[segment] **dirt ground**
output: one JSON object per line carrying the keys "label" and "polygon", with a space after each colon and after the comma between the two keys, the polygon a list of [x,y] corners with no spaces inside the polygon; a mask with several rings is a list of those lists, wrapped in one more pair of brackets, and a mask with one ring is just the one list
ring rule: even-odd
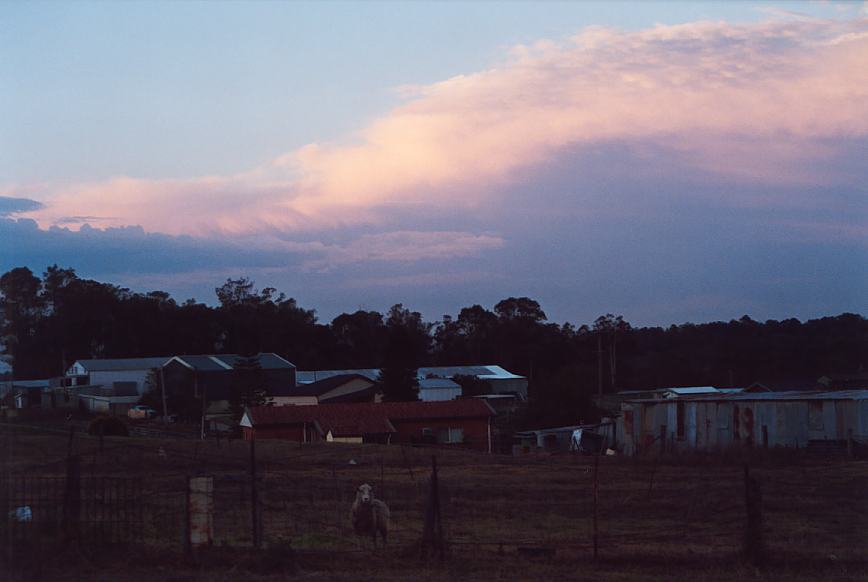
{"label": "dirt ground", "polygon": [[[250,445],[243,442],[171,438],[97,437],[68,433],[66,429],[0,424],[0,473],[63,478],[69,453],[80,457],[82,480],[106,476],[139,482],[137,538],[111,547],[91,540],[60,544],[51,534],[6,545],[2,566],[9,580],[154,580],[275,580],[289,577],[316,580],[465,580],[567,579],[584,580],[868,580],[868,464],[860,460],[813,458],[791,451],[661,459],[600,458],[598,470],[598,560],[592,559],[594,458],[565,455],[514,458],[459,451],[390,446],[330,444],[307,445],[261,440],[255,450],[262,514],[264,550],[251,550]],[[189,475],[215,476],[214,545],[191,557],[183,551],[185,484]],[[348,512],[357,485],[368,481],[393,510],[389,546],[375,549],[352,534]],[[767,559],[762,568],[747,564],[741,556],[745,524],[744,463],[762,487],[763,528]],[[437,456],[443,523],[449,549],[444,560],[421,558],[419,548],[429,493],[432,456]]]}

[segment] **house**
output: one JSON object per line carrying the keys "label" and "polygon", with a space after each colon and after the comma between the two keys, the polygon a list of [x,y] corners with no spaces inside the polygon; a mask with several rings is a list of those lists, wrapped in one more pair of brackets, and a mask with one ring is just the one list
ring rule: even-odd
{"label": "house", "polygon": [[845,444],[849,441],[868,441],[868,390],[822,391],[755,392],[704,394],[673,399],[640,399],[623,401],[617,427],[617,441],[625,454],[632,455],[651,452],[688,451],[712,451],[734,446],[779,447],[806,447],[824,443]]}
{"label": "house", "polygon": [[79,386],[88,385],[111,386],[117,382],[127,383],[131,382],[135,384],[136,392],[140,396],[156,385],[151,383],[156,381],[154,377],[170,357],[157,357],[112,359],[83,359],[75,361],[65,373],[65,386]]}
{"label": "house", "polygon": [[[188,355],[172,357],[162,365],[161,371],[167,394],[185,394],[196,399],[204,399],[207,404],[204,416],[223,415],[228,411],[236,364],[242,356],[235,354],[223,354],[219,355]],[[257,354],[261,372],[261,379],[266,393],[275,397],[290,395],[296,384],[296,369],[293,364],[274,353]]]}
{"label": "house", "polygon": [[483,400],[467,399],[436,402],[348,403],[308,406],[289,406],[255,407],[245,411],[241,424],[245,439],[282,439],[300,442],[362,442],[448,445],[491,452],[491,420],[495,413]]}
{"label": "house", "polygon": [[[523,399],[527,398],[528,381],[526,377],[514,374],[497,365],[474,365],[466,366],[426,367],[418,368],[417,372],[419,381],[436,378],[453,380],[456,376],[473,376],[487,383],[491,394],[514,394]],[[380,369],[375,368],[367,369],[298,371],[298,382],[302,384],[311,383],[332,376],[350,374],[357,374],[362,375],[373,381],[378,381]]]}
{"label": "house", "polygon": [[313,405],[325,403],[354,402],[378,402],[382,400],[382,393],[378,388],[377,383],[364,376],[357,374],[345,374],[347,375],[330,376],[309,384],[300,384],[285,395],[275,396],[271,399],[275,405]]}

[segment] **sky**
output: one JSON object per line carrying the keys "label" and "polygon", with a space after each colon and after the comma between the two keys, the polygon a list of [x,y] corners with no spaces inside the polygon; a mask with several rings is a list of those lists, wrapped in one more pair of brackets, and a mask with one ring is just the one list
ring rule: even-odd
{"label": "sky", "polygon": [[539,301],[552,322],[588,323],[603,313],[619,313],[636,326],[734,319],[807,319],[847,312],[868,313],[868,4],[861,2],[745,2],[735,2],[123,2],[8,2],[0,5],[0,264],[0,272],[25,265],[38,274],[55,262],[87,277],[141,291],[160,290],[214,304],[214,289],[228,278],[249,277],[260,287],[277,287],[327,322],[341,313],[403,304],[433,320],[477,303],[489,308],[508,296],[529,296]]}

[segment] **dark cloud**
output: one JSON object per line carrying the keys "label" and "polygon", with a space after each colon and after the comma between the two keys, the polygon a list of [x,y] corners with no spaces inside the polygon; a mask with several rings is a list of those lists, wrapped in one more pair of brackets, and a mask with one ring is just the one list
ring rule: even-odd
{"label": "dark cloud", "polygon": [[5,217],[12,214],[37,210],[43,208],[43,205],[37,201],[25,198],[18,198],[14,197],[0,196],[0,217]]}
{"label": "dark cloud", "polygon": [[[399,301],[433,319],[477,302],[490,307],[504,297],[526,295],[539,300],[552,320],[585,323],[606,312],[622,313],[632,324],[665,324],[736,318],[747,313],[756,319],[807,318],[844,312],[868,313],[868,236],[868,201],[861,181],[844,179],[824,188],[813,184],[783,186],[727,180],[680,163],[678,153],[655,144],[611,143],[566,152],[542,169],[517,175],[488,202],[475,209],[409,206],[382,211],[383,223],[310,230],[299,233],[273,231],[250,239],[178,236],[147,233],[140,227],[99,229],[86,226],[78,232],[58,227],[43,231],[31,220],[0,219],[0,271],[24,264],[37,272],[54,263],[75,268],[82,275],[144,291],[162,289],[181,300],[191,296],[213,303],[215,287],[228,277],[249,276],[260,286],[273,286],[298,299],[303,306],[316,309],[323,320],[361,308],[382,310]],[[843,177],[859,175],[859,166],[848,158],[837,158]],[[414,233],[440,233],[437,237]]]}

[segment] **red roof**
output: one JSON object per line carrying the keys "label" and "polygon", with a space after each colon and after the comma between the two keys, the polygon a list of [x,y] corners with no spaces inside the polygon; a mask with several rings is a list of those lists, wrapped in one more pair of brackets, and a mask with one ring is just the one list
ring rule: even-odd
{"label": "red roof", "polygon": [[248,412],[254,427],[277,425],[310,423],[317,422],[325,433],[330,430],[335,434],[380,434],[395,432],[393,422],[405,420],[460,419],[487,418],[495,415],[494,411],[483,399],[462,399],[450,401],[430,402],[351,403],[298,406],[284,406],[254,407]]}

